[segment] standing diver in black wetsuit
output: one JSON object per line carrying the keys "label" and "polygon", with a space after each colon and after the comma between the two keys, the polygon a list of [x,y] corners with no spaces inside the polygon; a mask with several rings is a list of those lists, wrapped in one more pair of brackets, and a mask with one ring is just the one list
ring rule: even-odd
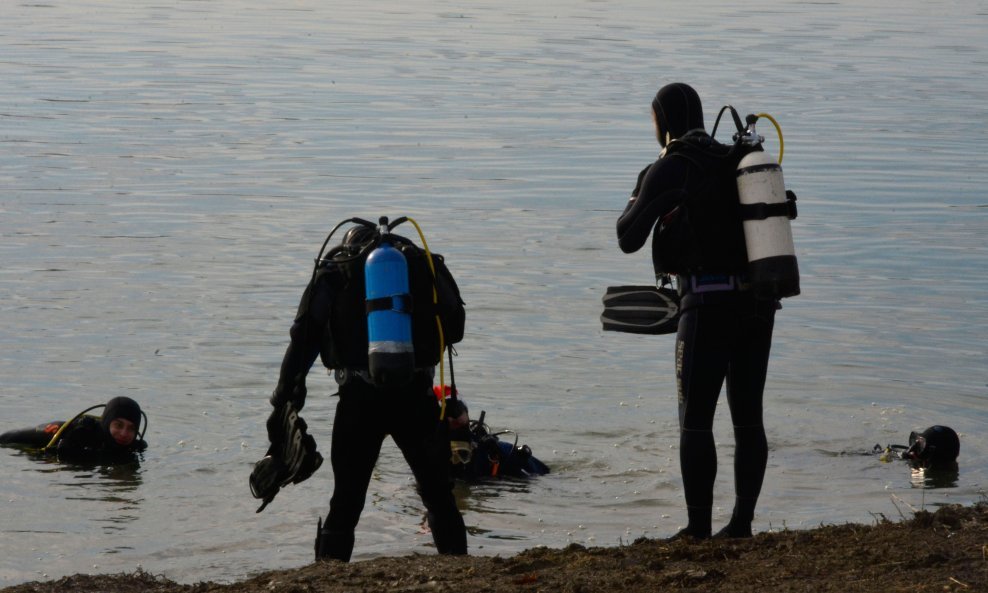
{"label": "standing diver in black wetsuit", "polygon": [[[368,371],[368,313],[365,298],[364,261],[383,236],[367,221],[347,220],[364,223],[349,229],[341,243],[318,260],[290,331],[291,341],[284,356],[277,385],[270,400],[275,409],[266,424],[272,446],[267,457],[256,465],[250,481],[255,497],[271,501],[290,471],[281,474],[273,487],[265,477],[264,461],[284,455],[292,441],[301,442],[305,454],[288,453],[287,458],[301,459],[293,483],[305,480],[323,461],[297,412],[304,406],[306,394],[305,378],[318,355],[326,367],[335,370],[339,398],[332,430],[331,461],[334,478],[334,489],[325,523],[320,522],[315,543],[315,559],[350,560],[355,541],[355,529],[364,506],[369,483],[385,437],[390,434],[412,470],[438,553],[458,555],[467,554],[466,530],[452,491],[448,428],[433,391],[434,368],[441,358],[436,337],[437,315],[441,316],[447,345],[462,339],[463,305],[455,282],[438,254],[432,254],[436,280],[426,266],[424,253],[402,236],[388,235],[408,258],[415,341],[415,368],[408,382],[392,386],[378,386]],[[436,340],[424,347],[419,338]]]}
{"label": "standing diver in black wetsuit", "polygon": [[640,172],[635,190],[617,223],[619,246],[627,254],[642,248],[654,226],[653,261],[657,272],[677,274],[682,303],[676,343],[676,366],[680,429],[680,461],[688,513],[688,525],[674,537],[689,536],[702,539],[711,537],[711,519],[717,459],[712,429],[715,407],[725,378],[736,446],[734,469],[736,498],[731,520],[715,537],[751,537],[751,524],[764,477],[768,448],[761,412],[777,299],[756,297],[746,282],[747,257],[734,170],[716,166],[731,149],[713,140],[705,131],[700,99],[694,88],[678,82],[661,88],[653,100],[652,109],[658,142],[663,148],[660,158]]}

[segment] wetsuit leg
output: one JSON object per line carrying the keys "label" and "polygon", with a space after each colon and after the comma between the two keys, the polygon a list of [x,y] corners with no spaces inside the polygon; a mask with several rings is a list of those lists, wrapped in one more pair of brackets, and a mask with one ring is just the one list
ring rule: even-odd
{"label": "wetsuit leg", "polygon": [[437,550],[441,554],[467,554],[466,530],[452,491],[453,482],[450,471],[450,460],[451,454],[447,423],[439,420],[436,401],[431,389],[431,378],[424,380],[415,379],[396,407],[400,411],[390,433],[407,461],[415,477],[419,493],[427,510],[427,518]]}
{"label": "wetsuit leg", "polygon": [[751,524],[764,477],[768,454],[767,441],[763,423],[763,393],[766,380],[776,306],[774,301],[758,301],[748,299],[738,305],[737,327],[727,380],[727,396],[734,428],[736,449],[734,466],[736,499],[732,518],[724,534],[733,537],[751,536]]}
{"label": "wetsuit leg", "polygon": [[680,428],[680,461],[689,521],[687,528],[682,533],[701,538],[710,537],[714,484],[717,468],[717,459],[712,427],[718,397],[726,376],[730,354],[729,325],[730,317],[726,307],[695,305],[684,309],[678,330],[676,346],[676,366]]}
{"label": "wetsuit leg", "polygon": [[334,477],[334,490],[330,503],[330,510],[322,530],[319,535],[320,540],[317,546],[317,557],[321,557],[349,561],[354,543],[354,532],[364,505],[369,482],[380,451],[385,434],[378,421],[380,401],[371,387],[360,381],[354,381],[340,387],[340,395],[333,426],[331,458]]}

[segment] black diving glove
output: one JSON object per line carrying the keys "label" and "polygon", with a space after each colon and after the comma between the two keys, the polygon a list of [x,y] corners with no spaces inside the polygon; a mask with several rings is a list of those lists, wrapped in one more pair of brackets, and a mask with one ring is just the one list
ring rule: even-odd
{"label": "black diving glove", "polygon": [[299,417],[293,403],[283,402],[276,407],[267,420],[267,429],[271,444],[265,456],[255,464],[249,479],[251,492],[254,497],[263,501],[256,512],[260,513],[275,497],[281,488],[289,484],[297,484],[309,478],[322,464],[323,458],[317,450],[314,438],[306,432],[307,426],[304,420]]}

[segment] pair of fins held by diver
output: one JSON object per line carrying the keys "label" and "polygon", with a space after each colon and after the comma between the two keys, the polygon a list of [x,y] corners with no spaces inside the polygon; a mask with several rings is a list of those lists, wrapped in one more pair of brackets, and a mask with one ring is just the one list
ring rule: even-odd
{"label": "pair of fins held by diver", "polygon": [[622,286],[608,287],[603,298],[604,310],[600,318],[604,330],[628,333],[658,335],[677,332],[680,308],[680,302],[678,292],[669,286],[628,285]]}
{"label": "pair of fins held by diver", "polygon": [[269,434],[280,435],[275,438],[264,457],[255,464],[249,479],[249,483],[252,495],[257,499],[261,499],[262,503],[256,512],[260,513],[273,500],[282,487],[307,480],[323,464],[323,457],[318,451],[313,437],[307,433],[307,426],[292,403],[286,402],[278,405],[268,422]]}

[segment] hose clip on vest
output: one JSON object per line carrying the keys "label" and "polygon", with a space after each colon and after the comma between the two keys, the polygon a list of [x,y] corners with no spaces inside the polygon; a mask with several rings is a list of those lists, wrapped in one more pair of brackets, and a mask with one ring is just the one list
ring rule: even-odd
{"label": "hose clip on vest", "polygon": [[382,238],[381,244],[370,253],[364,265],[365,291],[368,331],[368,369],[374,384],[379,387],[399,386],[408,382],[414,371],[414,351],[412,339],[411,296],[410,294],[408,266],[405,256],[392,243],[389,237],[388,217],[380,217],[379,222],[379,231]]}

